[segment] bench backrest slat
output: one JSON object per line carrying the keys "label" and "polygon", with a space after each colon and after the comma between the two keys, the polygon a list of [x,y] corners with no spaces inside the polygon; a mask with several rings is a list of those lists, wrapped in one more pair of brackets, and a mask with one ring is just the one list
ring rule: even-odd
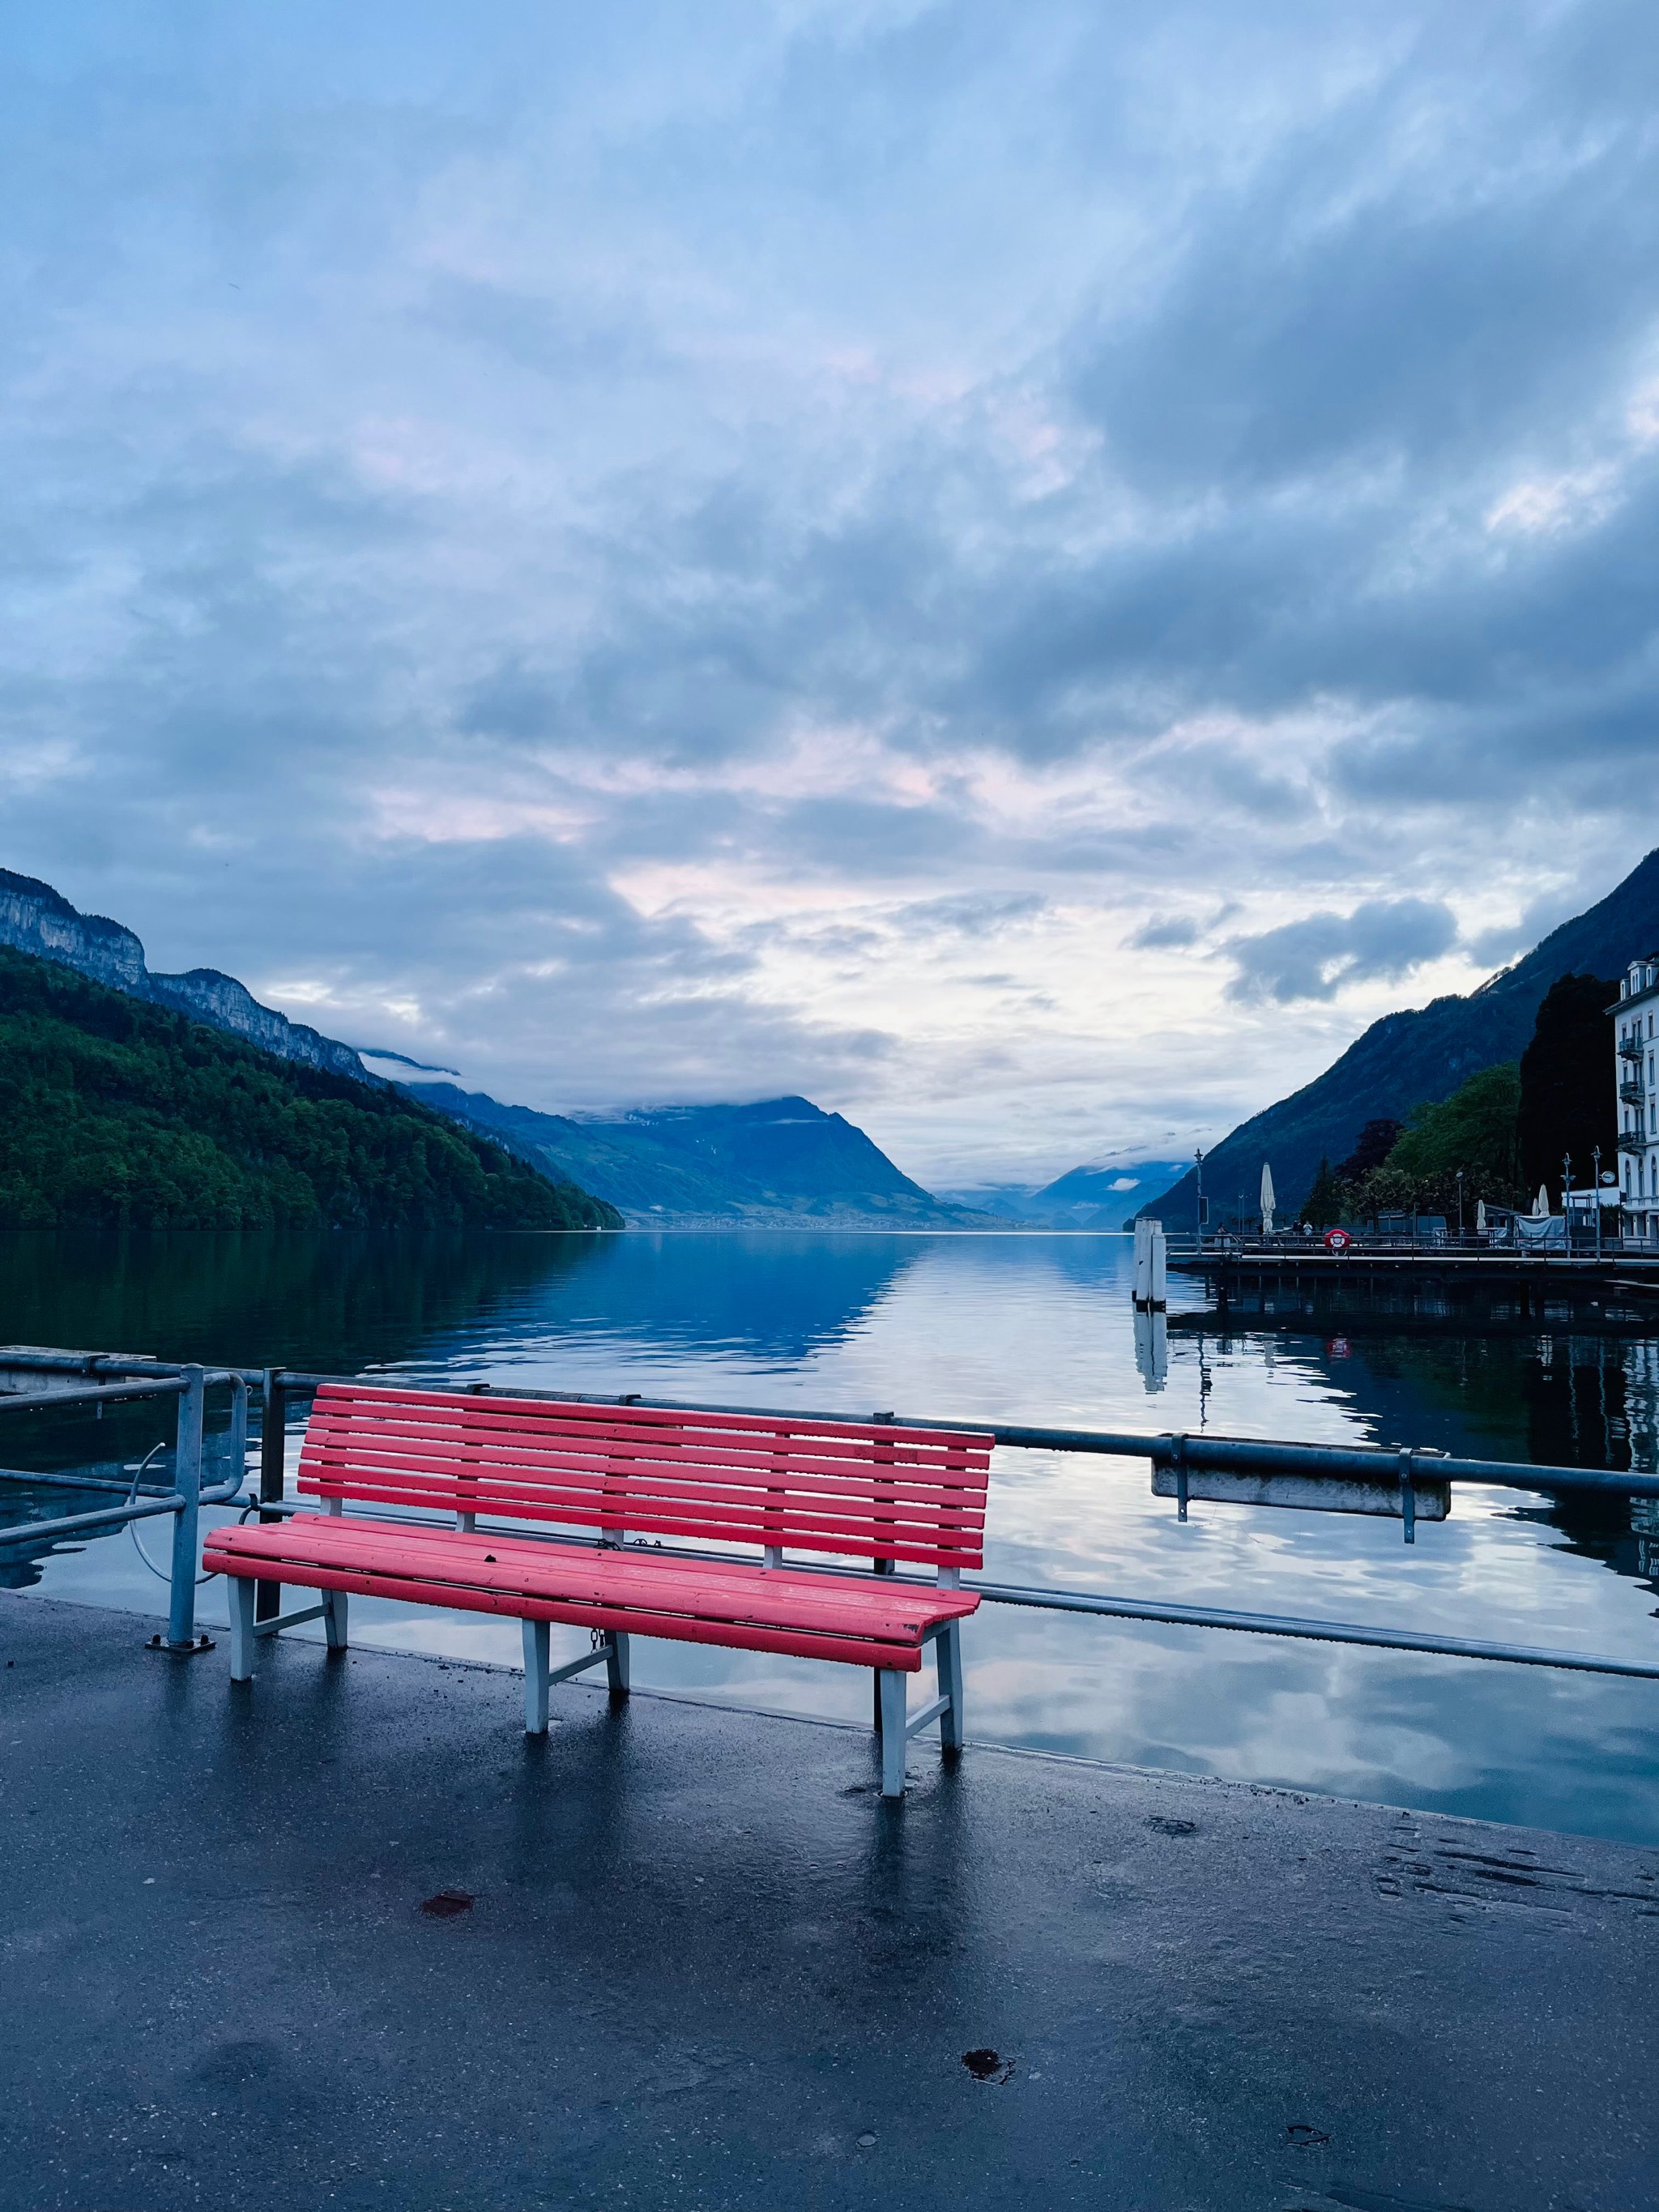
{"label": "bench backrest slat", "polygon": [[563,1523],[613,1536],[684,1538],[960,1568],[981,1565],[991,1439],[982,1434],[768,1416],[747,1416],[331,1384],[319,1386],[302,1449],[300,1490],[325,1498]]}

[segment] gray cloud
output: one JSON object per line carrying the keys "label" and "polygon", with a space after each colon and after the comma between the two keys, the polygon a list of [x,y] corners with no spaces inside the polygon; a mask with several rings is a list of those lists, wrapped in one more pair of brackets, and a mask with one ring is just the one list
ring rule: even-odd
{"label": "gray cloud", "polygon": [[1200,925],[1192,917],[1159,915],[1149,919],[1128,940],[1132,949],[1144,950],[1188,947],[1197,942],[1201,933]]}
{"label": "gray cloud", "polygon": [[1346,985],[1370,980],[1395,981],[1449,950],[1458,936],[1455,918],[1443,903],[1413,898],[1364,902],[1346,916],[1325,910],[1258,935],[1235,937],[1224,948],[1238,967],[1228,995],[1240,1002],[1330,1000]]}
{"label": "gray cloud", "polygon": [[[877,963],[895,927],[928,945],[988,937],[1034,1013],[1058,988],[1029,966],[1064,910],[1139,908],[1139,950],[1214,936],[1171,906],[1266,896],[1302,918],[1233,940],[1234,998],[1330,1007],[1348,981],[1403,979],[1455,942],[1443,899],[1479,865],[1595,893],[1621,862],[1659,751],[1659,156],[1647,110],[1659,19],[1631,0],[1353,12],[1131,0],[1108,18],[1071,0],[682,11],[648,3],[617,24],[507,7],[482,25],[368,15],[353,33],[246,24],[235,57],[134,18],[114,70],[104,19],[76,0],[42,18],[0,89],[0,232],[25,298],[0,335],[9,517],[0,566],[16,612],[0,665],[1,858],[139,927],[161,966],[208,962],[330,996],[335,1023],[550,1104],[830,1086],[838,1103],[894,1096],[912,1011],[879,995],[832,1021],[788,959]],[[1061,1052],[997,1036],[1006,1094],[1073,1136]],[[1097,1010],[1127,1114],[1167,1113],[1168,1068],[1135,1066]],[[1282,1068],[1231,1071],[1214,1111],[1246,1110]],[[1534,912],[1467,949],[1497,960],[1544,925]],[[1101,1061],[1065,1072],[1097,1113]]]}
{"label": "gray cloud", "polygon": [[890,919],[905,935],[916,932],[978,939],[997,936],[1036,918],[1045,910],[1047,901],[1036,894],[999,894],[988,892],[962,894],[927,901],[911,902],[897,909]]}

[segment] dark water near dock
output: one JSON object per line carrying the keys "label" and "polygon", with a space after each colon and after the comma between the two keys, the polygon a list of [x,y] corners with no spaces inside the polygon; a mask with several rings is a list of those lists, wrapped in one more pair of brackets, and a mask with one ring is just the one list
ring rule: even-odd
{"label": "dark water near dock", "polygon": [[[1429,1445],[1499,1459],[1654,1468],[1659,1458],[1659,1318],[1565,1298],[1524,1316],[1478,1293],[1283,1291],[1216,1313],[1200,1285],[1173,1280],[1167,1330],[1134,1322],[1123,1239],[1071,1237],[741,1236],[397,1238],[215,1235],[107,1238],[15,1235],[0,1241],[0,1340],[393,1376],[1032,1422]],[[1659,1685],[986,1607],[969,1632],[969,1734],[1049,1749],[1645,1840],[1659,1837]],[[1145,1463],[1001,1453],[993,1477],[988,1571],[994,1578],[1352,1620],[1633,1656],[1653,1656],[1659,1519],[1638,1504],[1552,1507],[1523,1492],[1456,1492],[1452,1517],[1404,1547],[1397,1522],[1202,1504],[1184,1526],[1151,1493]],[[738,1702],[864,1718],[869,1685],[861,1674],[754,1655],[641,1644],[635,1680]],[[116,1466],[156,1440],[156,1415],[143,1407],[93,1419],[8,1413],[0,1457],[9,1467]],[[8,1570],[4,1579],[67,1597],[155,1611],[162,1595],[124,1534]],[[517,1662],[517,1626],[363,1604],[353,1611],[357,1639]],[[204,1618],[223,1618],[211,1584]]]}

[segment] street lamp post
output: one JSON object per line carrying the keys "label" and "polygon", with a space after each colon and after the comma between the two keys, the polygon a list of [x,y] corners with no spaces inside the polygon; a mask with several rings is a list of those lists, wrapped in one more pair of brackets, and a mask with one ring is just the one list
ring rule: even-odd
{"label": "street lamp post", "polygon": [[1459,1244],[1460,1250],[1464,1243],[1464,1170],[1456,1170],[1456,1182]]}
{"label": "street lamp post", "polygon": [[1564,1231],[1566,1249],[1570,1255],[1571,1249],[1571,1157],[1570,1153],[1564,1153],[1563,1166],[1563,1203]]}
{"label": "street lamp post", "polygon": [[1204,1205],[1202,1176],[1203,1154],[1201,1148],[1195,1148],[1196,1193],[1196,1239],[1198,1253],[1201,1258],[1204,1244]]}
{"label": "street lamp post", "polygon": [[1600,1161],[1602,1152],[1598,1143],[1593,1149],[1595,1205],[1595,1258],[1599,1263],[1602,1255],[1602,1209]]}

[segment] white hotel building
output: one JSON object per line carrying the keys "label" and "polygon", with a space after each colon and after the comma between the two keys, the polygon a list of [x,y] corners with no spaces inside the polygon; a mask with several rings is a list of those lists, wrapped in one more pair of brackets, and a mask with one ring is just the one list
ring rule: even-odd
{"label": "white hotel building", "polygon": [[1659,952],[1632,963],[1621,983],[1620,1002],[1611,1009],[1615,1022],[1616,1075],[1619,1120],[1620,1181],[1626,1233],[1647,1238],[1659,1235],[1659,1086],[1656,1086],[1656,1055],[1659,1051],[1656,1018],[1659,1013]]}

